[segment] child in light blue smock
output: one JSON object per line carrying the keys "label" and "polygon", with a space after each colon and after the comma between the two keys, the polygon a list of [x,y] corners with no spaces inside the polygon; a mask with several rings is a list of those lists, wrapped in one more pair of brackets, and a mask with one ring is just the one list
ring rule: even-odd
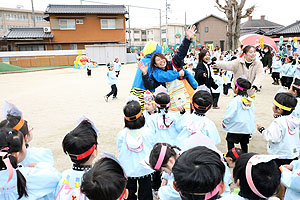
{"label": "child in light blue smock", "polygon": [[282,173],[281,176],[281,181],[287,189],[286,190],[284,197],[285,200],[296,200],[300,199],[300,186],[299,188],[300,182],[300,161],[298,160],[290,163],[290,165],[284,165],[280,167]]}
{"label": "child in light blue smock", "polygon": [[290,93],[294,96],[296,97],[297,101],[297,107],[296,105],[295,109],[292,113],[292,115],[298,118],[299,120],[300,118],[300,102],[299,104],[300,96],[300,79],[296,78],[295,79],[289,90],[289,94]]}
{"label": "child in light blue smock", "polygon": [[118,77],[120,73],[121,69],[121,61],[120,63],[119,58],[115,58],[113,65],[114,65],[114,70],[116,73],[116,77]]}
{"label": "child in light blue smock", "polygon": [[233,91],[236,95],[231,101],[227,109],[223,119],[222,127],[224,131],[228,132],[226,137],[228,150],[234,148],[234,144],[240,143],[241,148],[244,152],[248,152],[248,146],[250,135],[256,132],[256,128],[254,110],[255,112],[254,105],[254,99],[255,95],[250,94],[251,90],[251,83],[246,79],[242,78],[238,78],[235,84]]}
{"label": "child in light blue smock", "polygon": [[37,163],[31,164],[31,167],[24,167],[21,165],[17,165],[25,158],[26,152],[25,142],[23,134],[19,131],[14,129],[8,128],[0,128],[0,200],[25,199],[35,199],[39,200],[54,199],[55,197],[55,189],[61,176],[59,172],[52,166],[46,163]]}
{"label": "child in light blue smock", "polygon": [[30,127],[27,121],[23,119],[23,115],[21,111],[14,105],[8,102],[4,102],[6,103],[3,106],[3,111],[6,119],[1,122],[0,123],[0,127],[14,128],[14,129],[18,130],[23,133],[24,137],[24,139],[27,151],[25,159],[21,162],[22,165],[26,167],[32,163],[36,163],[43,162],[47,163],[52,166],[54,166],[54,162],[52,153],[50,149],[41,148],[33,147],[29,146],[29,142],[33,139],[33,128]]}
{"label": "child in light blue smock", "polygon": [[213,109],[220,109],[220,107],[218,105],[219,98],[221,93],[223,89],[224,80],[223,79],[220,75],[220,70],[218,69],[213,69],[214,73],[212,77],[213,77],[215,84],[219,85],[217,89],[211,88],[211,90],[213,98]]}
{"label": "child in light blue smock", "polygon": [[154,99],[155,99],[154,95],[148,90],[146,92],[145,90],[144,97],[144,102],[145,102],[143,114],[145,118],[147,124],[148,119],[149,121],[150,116],[157,112],[156,109],[156,104]]}
{"label": "child in light blue smock", "polygon": [[118,80],[117,79],[116,72],[114,70],[114,66],[112,62],[108,63],[107,66],[109,71],[107,73],[107,82],[110,87],[111,85],[111,90],[108,94],[104,96],[105,101],[108,102],[109,97],[112,95],[114,97],[111,99],[115,100],[117,97],[117,84]]}
{"label": "child in light blue smock", "polygon": [[67,134],[62,141],[63,151],[68,154],[73,164],[72,168],[66,170],[62,173],[62,177],[57,187],[56,192],[56,200],[72,199],[72,196],[81,199],[87,198],[81,193],[80,189],[81,181],[83,174],[91,168],[93,161],[97,155],[97,135],[98,131],[90,120],[84,117],[83,117],[77,127]]}
{"label": "child in light blue smock", "polygon": [[[141,164],[145,158],[149,156],[151,150],[153,145],[154,145],[153,140],[153,133],[145,124],[145,119],[142,113],[140,103],[136,100],[130,100],[125,106],[123,110],[125,117],[125,128],[118,133],[117,138],[117,144],[119,152],[119,160],[128,178],[127,186],[126,187],[129,192],[128,199],[139,199],[152,200],[151,175],[154,171],[148,168],[146,168]],[[138,190],[138,197],[136,196],[137,188],[137,181],[139,185]]]}
{"label": "child in light blue smock", "polygon": [[282,63],[280,59],[280,55],[277,55],[273,61],[272,64],[272,77],[274,82],[271,84],[278,85],[279,85],[280,74],[282,66]]}
{"label": "child in light blue smock", "polygon": [[285,65],[286,75],[287,78],[286,87],[290,88],[291,85],[293,81],[295,75],[296,67],[296,66],[292,64],[293,60],[293,57],[291,56],[290,55],[287,59],[287,61]]}
{"label": "child in light blue smock", "polygon": [[300,120],[292,115],[291,115],[297,104],[297,100],[292,94],[288,93],[277,93],[274,99],[273,104],[273,110],[275,119],[268,128],[265,128],[260,124],[257,125],[257,130],[261,133],[263,138],[268,142],[267,149],[268,153],[272,155],[284,155],[279,159],[275,160],[278,166],[278,167],[285,164],[289,164],[299,156],[300,147],[299,132]]}
{"label": "child in light blue smock", "polygon": [[160,142],[165,142],[169,144],[174,145],[179,132],[176,128],[177,121],[179,117],[177,114],[168,112],[168,108],[170,107],[170,98],[166,90],[163,86],[160,86],[156,89],[155,94],[155,101],[157,105],[158,112],[153,115],[151,115],[149,121],[147,121],[147,126],[153,131],[155,135],[154,136],[155,143]]}
{"label": "child in light blue smock", "polygon": [[212,104],[212,98],[211,94],[207,91],[203,90],[199,90],[194,94],[193,99],[193,107],[194,111],[192,114],[186,113],[185,114],[181,116],[176,125],[176,126],[178,130],[182,130],[178,136],[176,140],[176,145],[183,148],[183,144],[184,140],[195,134],[202,134],[208,137],[214,141],[216,145],[220,143],[221,142],[219,134],[214,122],[205,116],[206,112],[211,108]]}

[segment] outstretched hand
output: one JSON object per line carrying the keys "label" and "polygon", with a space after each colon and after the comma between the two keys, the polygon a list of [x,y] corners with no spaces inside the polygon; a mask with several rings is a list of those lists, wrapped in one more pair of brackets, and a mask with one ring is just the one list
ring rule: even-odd
{"label": "outstretched hand", "polygon": [[196,32],[196,26],[194,25],[190,26],[186,31],[186,38],[190,40],[195,34]]}
{"label": "outstretched hand", "polygon": [[147,74],[148,66],[146,63],[146,67],[142,61],[138,61],[137,63],[140,70],[142,71],[143,75],[146,75]]}

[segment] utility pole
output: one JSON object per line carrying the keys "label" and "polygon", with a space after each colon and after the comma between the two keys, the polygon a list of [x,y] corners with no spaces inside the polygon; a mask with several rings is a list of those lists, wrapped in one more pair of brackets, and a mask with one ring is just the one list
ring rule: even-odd
{"label": "utility pole", "polygon": [[160,25],[160,44],[162,47],[162,29],[161,16],[161,9],[159,9],[159,13]]}
{"label": "utility pole", "polygon": [[186,10],[185,12],[185,22],[184,29],[184,33],[186,33],[187,26],[186,21]]}
{"label": "utility pole", "polygon": [[129,47],[131,47],[131,35],[130,22],[130,13],[129,15],[130,11],[129,13],[130,6],[128,4],[128,30],[129,40],[128,38]]}
{"label": "utility pole", "polygon": [[82,0],[80,0],[80,5],[82,5]]}
{"label": "utility pole", "polygon": [[31,0],[32,8],[32,18],[34,27],[36,27],[35,16],[34,9],[33,0]]}
{"label": "utility pole", "polygon": [[168,45],[169,44],[168,37],[168,4],[167,0],[166,1],[166,44]]}

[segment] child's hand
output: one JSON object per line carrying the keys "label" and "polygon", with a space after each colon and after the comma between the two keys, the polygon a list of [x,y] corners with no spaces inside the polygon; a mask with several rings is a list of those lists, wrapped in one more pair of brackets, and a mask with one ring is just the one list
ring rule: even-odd
{"label": "child's hand", "polygon": [[261,127],[262,128],[263,127],[262,124],[258,124],[256,125],[257,127],[257,131],[259,131]]}
{"label": "child's hand", "polygon": [[185,74],[183,70],[181,70],[179,72],[179,76],[181,77],[185,75],[183,74]]}
{"label": "child's hand", "polygon": [[283,165],[280,167],[285,167],[287,169],[291,171],[293,170],[293,165]]}
{"label": "child's hand", "polygon": [[186,32],[186,38],[190,40],[195,34],[196,30],[196,27],[197,26],[193,25],[187,29]]}
{"label": "child's hand", "polygon": [[163,186],[167,185],[167,180],[166,179],[162,179],[161,186]]}

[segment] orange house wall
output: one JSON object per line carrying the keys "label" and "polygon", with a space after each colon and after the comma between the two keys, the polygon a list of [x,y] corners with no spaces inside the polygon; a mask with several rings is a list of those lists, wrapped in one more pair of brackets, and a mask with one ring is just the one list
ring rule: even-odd
{"label": "orange house wall", "polygon": [[[83,20],[83,24],[76,24],[76,29],[74,30],[51,30],[51,31],[54,36],[52,40],[53,43],[77,43],[89,41],[93,42],[100,41],[98,42],[112,41],[116,41],[121,44],[125,44],[125,19],[124,15],[117,15],[117,19],[123,19],[123,29],[108,29],[102,30],[100,24],[100,19],[102,19],[96,16],[98,15],[86,15],[86,16]],[[50,15],[50,22],[51,24],[51,19],[59,19],[54,16],[55,15]]]}

